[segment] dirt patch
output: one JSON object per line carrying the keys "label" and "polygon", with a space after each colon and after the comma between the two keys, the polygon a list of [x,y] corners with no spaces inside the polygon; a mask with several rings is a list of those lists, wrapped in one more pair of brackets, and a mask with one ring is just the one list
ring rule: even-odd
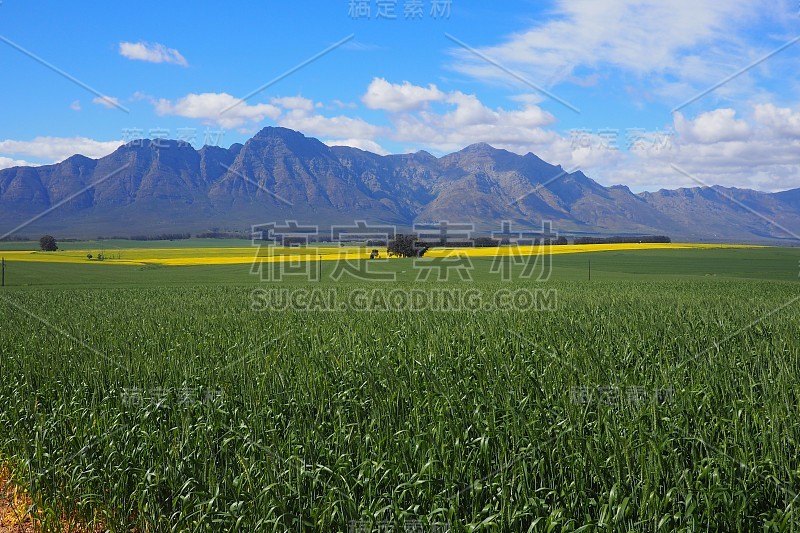
{"label": "dirt patch", "polygon": [[31,505],[31,499],[18,486],[13,483],[13,479],[10,471],[4,467],[0,467],[0,533],[34,533],[35,529],[31,518],[27,511]]}
{"label": "dirt patch", "polygon": [[[27,493],[14,483],[13,473],[7,467],[0,465],[0,533],[39,533],[40,529],[29,511],[32,501]],[[62,517],[60,531],[75,533],[100,533],[106,529],[100,524],[94,528],[90,528],[77,524],[75,520],[69,520]]]}

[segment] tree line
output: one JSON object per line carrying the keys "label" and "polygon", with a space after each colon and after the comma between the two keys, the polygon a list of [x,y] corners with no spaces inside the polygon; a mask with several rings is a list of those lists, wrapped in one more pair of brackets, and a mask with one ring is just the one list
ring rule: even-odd
{"label": "tree line", "polygon": [[[387,251],[390,256],[408,257],[422,257],[428,249],[435,246],[458,247],[497,247],[511,244],[508,239],[493,239],[489,237],[478,237],[461,241],[432,243],[421,240],[415,235],[398,234],[395,238],[387,243],[383,241],[368,241],[369,246],[386,244]],[[671,243],[671,238],[663,235],[652,235],[648,236],[577,237],[572,240],[574,245],[599,244],[663,243]],[[189,233],[166,233],[161,235],[147,236],[143,235],[130,237],[129,240],[142,241],[171,240],[180,240],[192,238]],[[566,237],[560,236],[555,239],[543,239],[535,238],[526,243],[534,246],[545,245],[568,245],[569,241]],[[42,251],[54,251],[58,250],[56,239],[50,235],[44,235],[38,240]],[[216,232],[208,232],[196,235],[197,238],[241,238],[241,234]],[[302,238],[297,244],[305,244]]]}
{"label": "tree line", "polygon": [[[414,235],[406,235],[398,234],[395,239],[388,242],[387,251],[390,256],[409,257],[422,257],[428,249],[437,246],[452,248],[457,247],[494,247],[510,245],[509,239],[495,239],[488,237],[479,237],[452,242],[441,242],[435,243],[423,241]],[[571,243],[575,245],[596,244],[660,243],[671,243],[671,237],[660,235],[651,235],[649,236],[622,236],[600,237],[575,237]],[[533,238],[521,244],[537,246],[543,245],[564,246],[571,244],[566,236],[560,236],[554,239],[547,238],[543,239]]]}
{"label": "tree line", "polygon": [[642,243],[671,243],[671,237],[660,235],[652,235],[650,236],[615,236],[603,238],[593,237],[576,237],[573,244],[619,244]]}

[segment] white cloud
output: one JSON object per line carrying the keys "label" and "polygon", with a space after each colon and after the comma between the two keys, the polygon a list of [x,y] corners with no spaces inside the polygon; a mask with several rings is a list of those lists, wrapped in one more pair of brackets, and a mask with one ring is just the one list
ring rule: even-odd
{"label": "white cloud", "polygon": [[390,153],[378,143],[374,141],[365,139],[334,139],[332,140],[326,140],[322,142],[329,146],[348,146],[381,155],[387,155]]}
{"label": "white cloud", "polygon": [[59,162],[77,153],[91,158],[98,158],[109,154],[122,145],[123,141],[100,141],[83,137],[37,137],[30,141],[6,140],[0,141],[0,153],[7,154],[21,155],[49,162]]}
{"label": "white cloud", "polygon": [[420,149],[431,150],[442,153],[461,149],[467,145],[478,142],[486,142],[498,148],[503,148],[520,153],[535,152],[554,141],[558,136],[555,132],[544,129],[541,114],[539,108],[527,107],[520,110],[508,111],[502,109],[492,110],[469,98],[465,98],[454,111],[442,114],[427,112],[416,114],[402,114],[392,117],[392,138]]}
{"label": "white cloud", "polygon": [[158,115],[174,115],[201,120],[207,123],[213,123],[225,128],[236,128],[248,123],[257,123],[262,121],[266,118],[277,119],[281,112],[279,108],[270,104],[257,104],[251,105],[226,93],[207,93],[197,94],[191,93],[173,102],[166,99],[160,99],[155,102],[155,109]]}
{"label": "white cloud", "polygon": [[450,127],[457,128],[484,124],[493,122],[496,114],[481,103],[475,95],[469,95],[459,92],[450,95],[446,101],[450,104],[455,105],[456,108],[452,111],[441,117],[441,123]]}
{"label": "white cloud", "polygon": [[365,150],[383,154],[389,153],[374,140],[384,135],[384,129],[360,118],[342,115],[334,116],[327,116],[315,111],[327,108],[324,104],[301,96],[291,96],[289,97],[275,97],[270,100],[272,109],[268,117],[274,121],[276,125],[300,131],[305,134],[329,140],[324,142],[329,145],[353,146]]}
{"label": "white cloud", "polygon": [[[800,187],[800,157],[795,155],[800,147],[796,141],[784,143],[780,145],[760,139],[733,141],[713,145],[695,144],[679,142],[670,150],[638,152],[625,159],[624,164],[605,170],[598,169],[593,176],[591,169],[587,173],[600,182],[624,183],[635,190],[656,190],[662,188],[697,187],[705,185],[719,185],[769,191],[777,191]],[[687,172],[696,179],[685,176],[674,169],[672,164]]]}
{"label": "white cloud", "polygon": [[201,94],[189,94],[175,101],[164,99],[152,100],[159,115],[175,115],[202,120],[207,123],[213,123],[225,128],[236,128],[240,131],[250,132],[249,126],[255,126],[267,119],[272,120],[277,125],[297,130],[307,134],[329,139],[346,139],[351,145],[372,146],[368,144],[383,134],[383,128],[371,124],[362,119],[342,115],[330,117],[314,112],[324,106],[302,96],[278,97],[272,98],[269,104],[248,104],[226,93],[205,93]]}
{"label": "white cloud", "polygon": [[141,91],[135,91],[131,96],[131,100],[136,102],[145,100],[151,103],[155,103],[155,98]]}
{"label": "white cloud", "polygon": [[[735,120],[731,109],[719,109],[688,119],[676,113],[674,119],[675,135],[671,142],[658,146],[648,146],[624,155],[618,164],[588,168],[589,175],[603,183],[623,183],[636,190],[674,189],[680,187],[697,187],[703,184],[729,186],[768,191],[776,191],[800,187],[800,138],[781,134],[782,129],[791,124],[792,114],[771,105],[755,106],[752,121]],[[691,174],[697,180],[686,177],[674,169],[673,164]],[[721,124],[728,124],[728,130],[736,131],[735,136],[721,128]]]}
{"label": "white cloud", "polygon": [[[721,3],[717,0],[604,0],[557,0],[553,9],[543,22],[537,22],[528,29],[511,35],[498,45],[479,47],[478,51],[510,69],[521,73],[538,85],[546,87],[567,81],[583,86],[599,82],[598,71],[606,75],[613,69],[637,77],[640,85],[655,84],[658,95],[685,99],[721,79],[763,52],[760,48],[743,42],[736,34],[737,24],[749,22],[759,14],[759,3],[748,0],[732,0]],[[455,61],[452,68],[482,80],[513,82],[508,74],[463,48],[455,47],[452,52]],[[742,76],[718,92],[731,89],[734,84],[746,83],[747,76]]]}
{"label": "white cloud", "polygon": [[340,109],[347,108],[353,109],[359,107],[353,102],[344,102],[340,100],[335,99],[334,101],[333,99],[333,106]]}
{"label": "white cloud", "polygon": [[795,138],[800,138],[800,112],[796,112],[789,108],[779,108],[770,103],[765,104],[759,104],[754,107],[754,114],[755,120],[762,126],[766,127],[776,135],[787,136]]}
{"label": "white cloud", "polygon": [[111,109],[120,107],[119,99],[115,97],[107,96],[98,97],[100,96],[92,98],[92,103]]}
{"label": "white cloud", "polygon": [[546,131],[541,127],[555,122],[555,118],[525,98],[521,108],[513,110],[492,109],[483,104],[476,95],[454,91],[446,93],[431,85],[426,88],[408,83],[392,84],[383,79],[375,78],[363,99],[368,106],[388,111],[392,127],[386,129],[386,135],[392,139],[417,148],[442,152],[457,150],[476,142],[487,142],[498,147],[526,152],[535,148],[542,143],[549,143],[556,137],[555,133]]}
{"label": "white cloud", "polygon": [[162,44],[158,43],[136,42],[121,42],[119,45],[119,53],[124,57],[134,60],[140,60],[155,63],[171,63],[187,67],[189,62],[175,49],[169,48]]}
{"label": "white cloud", "polygon": [[394,112],[419,110],[431,102],[440,101],[445,98],[445,94],[432,84],[427,87],[413,85],[406,81],[401,84],[392,84],[382,78],[374,78],[368,87],[366,92],[361,99],[369,109],[379,109]]}
{"label": "white cloud", "polygon": [[527,93],[515,95],[510,97],[511,100],[522,103],[526,104],[537,105],[541,103],[547,99],[542,93],[534,92],[536,93]]}
{"label": "white cloud", "polygon": [[277,119],[277,125],[297,130],[311,135],[329,138],[336,138],[368,140],[373,140],[383,135],[383,129],[378,126],[371,124],[360,118],[354,118],[342,115],[329,117],[318,114],[313,114],[301,109],[294,109]]}
{"label": "white cloud", "polygon": [[[592,172],[612,169],[623,168],[628,155],[619,149],[619,143],[612,143],[597,133],[590,134],[584,139],[576,141],[571,134],[568,136],[560,135],[554,132],[550,132],[550,136],[532,150],[539,157],[552,164],[560,164],[567,170],[579,169],[584,171],[591,177],[596,179],[603,176],[593,175]],[[612,180],[615,173],[611,172]]]}
{"label": "white cloud", "polygon": [[70,105],[70,109],[74,110],[75,111],[80,111],[81,109],[81,104],[79,100],[74,100]]}
{"label": "white cloud", "polygon": [[299,96],[292,97],[281,97],[272,99],[270,103],[289,109],[298,109],[306,111],[310,111],[314,109],[315,105],[312,100]]}
{"label": "white cloud", "polygon": [[13,167],[22,166],[37,166],[34,164],[23,160],[19,160],[0,156],[0,170]]}
{"label": "white cloud", "polygon": [[692,120],[686,120],[681,112],[675,113],[674,122],[676,131],[683,136],[686,140],[703,144],[712,144],[725,141],[743,140],[747,138],[751,129],[745,121],[736,119],[736,110],[728,108],[723,108],[703,113]]}

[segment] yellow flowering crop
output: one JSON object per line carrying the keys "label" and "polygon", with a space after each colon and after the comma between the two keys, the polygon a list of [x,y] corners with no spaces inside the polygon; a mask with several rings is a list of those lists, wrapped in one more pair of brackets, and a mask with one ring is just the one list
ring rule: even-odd
{"label": "yellow flowering crop", "polygon": [[[104,261],[97,261],[98,250],[74,250],[54,252],[11,251],[0,253],[8,261],[63,263],[77,263],[179,266],[249,264],[257,259],[263,262],[354,260],[369,258],[371,248],[322,246],[318,247],[266,247],[206,248],[151,248],[106,250]],[[752,246],[738,245],[666,243],[629,243],[621,244],[565,245],[545,247],[540,246],[461,248],[431,248],[424,257],[445,257],[453,255],[464,255],[476,258],[515,255],[532,255],[549,252],[555,254],[634,250],[739,248],[747,248]],[[386,258],[385,249],[380,249],[381,257]],[[92,259],[87,259],[87,254],[92,254]]]}

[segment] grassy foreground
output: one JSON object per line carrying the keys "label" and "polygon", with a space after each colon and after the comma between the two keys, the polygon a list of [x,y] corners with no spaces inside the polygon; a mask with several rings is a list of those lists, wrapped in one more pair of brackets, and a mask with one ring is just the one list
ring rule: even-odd
{"label": "grassy foreground", "polygon": [[[119,265],[25,264],[29,286],[9,286],[0,296],[0,458],[12,468],[42,512],[44,528],[55,528],[66,516],[119,531],[350,531],[391,530],[446,531],[491,530],[790,531],[799,526],[800,484],[800,373],[797,250],[755,249],[592,253],[592,282],[586,281],[588,253],[555,258],[550,282],[516,281],[512,287],[555,290],[557,306],[552,310],[332,312],[254,310],[252,289],[264,286],[247,268],[228,266],[143,268]],[[446,287],[470,286],[490,296],[510,285],[493,280],[487,263],[477,261],[473,283],[446,283]],[[342,297],[365,286],[364,282],[322,283]],[[380,290],[407,288],[414,277],[398,265],[399,281]],[[11,280],[20,281],[22,263],[13,263]],[[290,290],[308,290],[313,284],[291,283]]]}

